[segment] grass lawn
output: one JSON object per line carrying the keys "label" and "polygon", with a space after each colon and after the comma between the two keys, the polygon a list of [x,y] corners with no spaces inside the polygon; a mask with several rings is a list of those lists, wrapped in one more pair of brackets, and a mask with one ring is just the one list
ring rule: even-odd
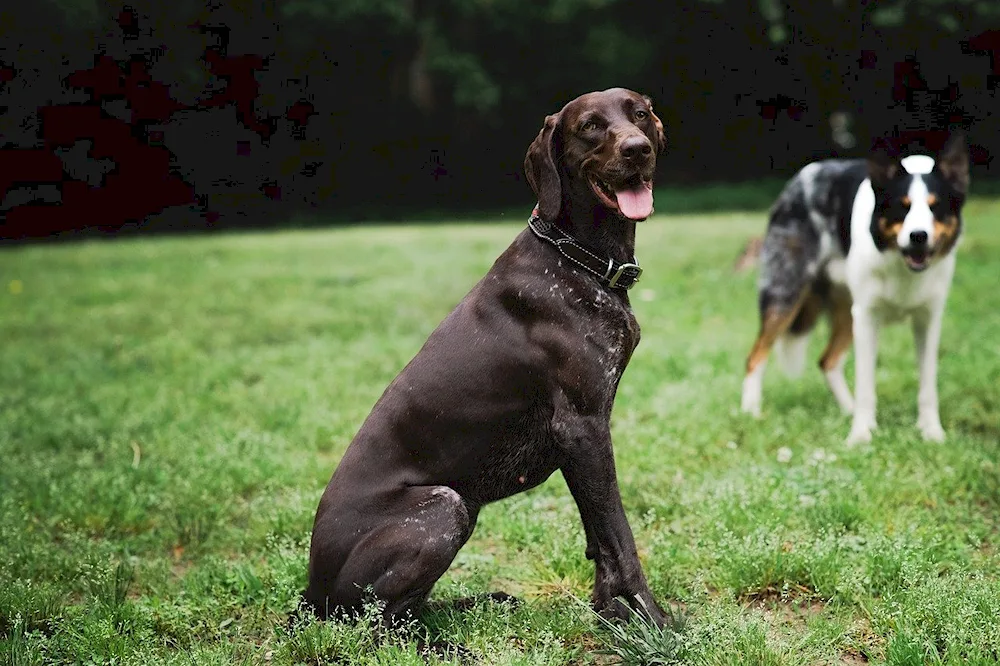
{"label": "grass lawn", "polygon": [[[815,369],[795,382],[769,372],[761,422],[738,414],[743,363],[757,328],[755,272],[733,274],[732,263],[747,239],[764,229],[764,213],[656,217],[639,227],[638,254],[646,274],[632,293],[643,336],[620,387],[613,423],[620,487],[654,594],[687,618],[677,636],[650,637],[636,624],[616,638],[585,608],[593,578],[577,510],[558,472],[541,487],[483,509],[476,532],[432,594],[440,599],[503,588],[527,601],[516,609],[486,603],[465,613],[439,612],[376,642],[371,623],[302,622],[288,630],[285,619],[304,583],[311,525],[318,499],[345,447],[383,389],[525,223],[355,227],[335,230],[163,238],[12,248],[0,251],[0,663],[229,664],[421,664],[418,638],[464,645],[467,662],[490,664],[609,664],[618,660],[598,650],[638,651],[651,641],[668,664],[994,664],[1000,652],[1000,203],[975,199],[966,208],[967,233],[945,322],[941,354],[940,397],[947,444],[924,444],[915,430],[917,378],[908,328],[883,333],[878,381],[880,429],[871,445],[848,449],[842,443],[849,427]],[[827,331],[822,326],[809,351],[817,359]]]}

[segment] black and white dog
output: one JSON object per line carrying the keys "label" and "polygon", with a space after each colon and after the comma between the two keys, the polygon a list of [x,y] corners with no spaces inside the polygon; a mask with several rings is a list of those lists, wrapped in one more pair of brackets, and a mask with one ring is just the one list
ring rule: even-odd
{"label": "black and white dog", "polygon": [[[955,247],[962,230],[961,212],[969,187],[969,151],[963,134],[953,133],[937,156],[913,155],[900,160],[885,148],[876,148],[867,159],[818,161],[805,166],[789,181],[771,210],[769,224],[761,252],[759,286],[760,332],[748,359],[742,394],[742,410],[760,416],[762,381],[768,355],[774,344],[789,375],[797,374],[804,366],[807,336],[821,314],[829,314],[832,335],[819,363],[829,387],[843,410],[854,415],[848,443],[868,442],[876,425],[875,369],[878,327],[909,318],[912,324],[919,366],[918,427],[926,440],[942,441],[945,434],[939,418],[937,387],[937,358],[943,314],[956,263]],[[855,348],[856,383],[854,399],[844,378],[843,365],[853,337]]]}

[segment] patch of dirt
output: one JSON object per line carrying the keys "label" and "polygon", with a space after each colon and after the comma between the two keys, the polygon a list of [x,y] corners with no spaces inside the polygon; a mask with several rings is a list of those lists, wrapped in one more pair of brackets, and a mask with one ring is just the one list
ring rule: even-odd
{"label": "patch of dirt", "polygon": [[869,663],[869,659],[859,652],[852,650],[847,652],[841,653],[839,663],[849,666],[855,666]]}
{"label": "patch of dirt", "polygon": [[860,618],[851,622],[845,629],[840,638],[838,649],[838,657],[835,663],[846,666],[859,666],[884,659],[885,638],[874,631],[868,619]]}
{"label": "patch of dirt", "polygon": [[588,660],[578,660],[572,663],[585,664],[583,663],[596,664],[601,666],[619,663],[617,658],[613,655],[603,654],[599,654],[598,651],[604,649],[605,645],[593,635],[582,635],[579,639],[579,643],[592,659]]}
{"label": "patch of dirt", "polygon": [[816,591],[812,588],[801,584],[794,584],[779,588],[771,586],[739,595],[740,600],[751,605],[758,604],[773,604],[800,605],[804,603],[816,603],[822,605],[822,601],[818,598]]}
{"label": "patch of dirt", "polygon": [[787,590],[781,591],[770,588],[744,596],[748,608],[758,610],[772,623],[782,625],[791,625],[797,628],[804,628],[809,618],[822,614],[825,610],[826,605],[824,601],[816,598],[812,590],[803,586],[799,586]]}

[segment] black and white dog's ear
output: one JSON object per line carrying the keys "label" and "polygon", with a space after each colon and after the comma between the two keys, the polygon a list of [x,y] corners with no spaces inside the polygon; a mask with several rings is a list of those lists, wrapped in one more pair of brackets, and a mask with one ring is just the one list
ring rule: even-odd
{"label": "black and white dog's ear", "polygon": [[900,161],[898,150],[894,148],[890,142],[884,139],[879,139],[875,143],[867,159],[869,176],[873,189],[878,190],[883,189],[896,178],[903,174],[904,170]]}
{"label": "black and white dog's ear", "polygon": [[536,195],[538,202],[539,215],[543,220],[550,221],[558,218],[562,205],[561,179],[556,160],[557,150],[555,144],[558,139],[557,130],[560,118],[558,113],[546,117],[542,128],[530,146],[525,158],[524,168],[527,181]]}
{"label": "black and white dog's ear", "polygon": [[935,168],[941,175],[943,179],[947,182],[957,191],[963,194],[967,194],[970,181],[970,168],[969,149],[964,131],[958,130],[952,133],[937,157],[935,163]]}

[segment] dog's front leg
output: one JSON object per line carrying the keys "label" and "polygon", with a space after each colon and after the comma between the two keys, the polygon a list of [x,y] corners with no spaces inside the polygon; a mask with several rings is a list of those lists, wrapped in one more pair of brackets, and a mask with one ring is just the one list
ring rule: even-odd
{"label": "dog's front leg", "polygon": [[945,433],[940,422],[937,387],[937,361],[943,317],[943,307],[935,303],[928,311],[916,314],[913,319],[913,329],[919,372],[918,417],[917,425],[925,440],[939,442],[945,440]]}
{"label": "dog's front leg", "polygon": [[853,333],[855,348],[855,403],[851,430],[845,442],[850,445],[869,442],[872,436],[872,430],[876,428],[876,383],[875,379],[877,356],[878,323],[874,314],[867,305],[855,303],[852,309],[853,319]]}
{"label": "dog's front leg", "polygon": [[640,563],[633,534],[627,520],[619,492],[609,428],[605,426],[585,427],[572,441],[567,463],[563,465],[562,472],[579,509],[587,537],[587,557],[594,560],[596,568],[593,607],[604,616],[628,619],[631,613],[616,598],[621,597],[661,627],[665,621],[665,615],[653,598]]}

